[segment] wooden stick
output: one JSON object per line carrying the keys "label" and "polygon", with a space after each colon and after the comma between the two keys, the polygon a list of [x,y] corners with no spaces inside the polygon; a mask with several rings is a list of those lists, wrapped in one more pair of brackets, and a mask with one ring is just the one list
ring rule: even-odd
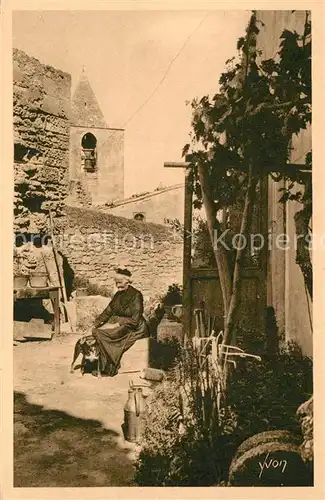
{"label": "wooden stick", "polygon": [[214,331],[216,318],[217,317],[213,316],[212,321],[212,331]]}
{"label": "wooden stick", "polygon": [[[47,264],[46,259],[42,251],[42,257],[43,261],[46,271],[48,279],[48,280],[49,285],[51,282],[51,278],[50,271]],[[59,300],[59,305],[57,306],[61,309],[61,313],[65,314],[65,310],[64,306],[62,309],[61,304]],[[53,307],[54,317],[55,315],[55,307],[53,299],[51,299],[52,307]]]}
{"label": "wooden stick", "polygon": [[205,315],[203,309],[200,316],[201,320],[201,336],[206,336],[205,327]]}
{"label": "wooden stick", "polygon": [[[126,374],[136,373],[140,373],[143,371],[141,370],[129,370],[131,371],[126,371],[120,372],[120,370],[117,374],[117,375]],[[141,385],[141,387],[147,387],[149,386]]]}
{"label": "wooden stick", "polygon": [[65,308],[65,315],[70,327],[71,332],[72,330],[72,325],[70,317],[68,313],[67,302],[67,296],[64,279],[62,279],[59,264],[58,253],[56,247],[54,235],[54,226],[53,222],[52,213],[50,209],[49,208],[50,226],[50,233],[52,240],[52,246],[55,262],[57,269],[59,281],[60,288],[62,292],[64,308]]}
{"label": "wooden stick", "polygon": [[196,323],[196,336],[199,337],[200,337],[200,329],[199,322],[198,309],[195,309],[194,312]]}

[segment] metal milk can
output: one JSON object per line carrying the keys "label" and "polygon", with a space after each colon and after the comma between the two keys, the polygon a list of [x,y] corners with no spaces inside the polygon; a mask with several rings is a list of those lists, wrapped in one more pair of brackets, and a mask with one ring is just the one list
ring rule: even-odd
{"label": "metal milk can", "polygon": [[145,411],[145,402],[142,388],[138,387],[134,387],[130,386],[128,390],[128,399],[125,405],[124,410],[124,429],[125,439],[130,442],[139,442],[141,437],[142,429],[143,416]]}

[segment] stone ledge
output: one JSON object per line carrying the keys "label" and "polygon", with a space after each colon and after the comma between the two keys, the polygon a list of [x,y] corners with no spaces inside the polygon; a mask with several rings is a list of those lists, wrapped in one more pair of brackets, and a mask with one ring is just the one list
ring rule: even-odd
{"label": "stone ledge", "polygon": [[120,371],[125,372],[125,371],[142,370],[148,368],[149,364],[149,339],[145,338],[136,341],[134,345],[127,351],[123,354],[121,361],[121,367]]}

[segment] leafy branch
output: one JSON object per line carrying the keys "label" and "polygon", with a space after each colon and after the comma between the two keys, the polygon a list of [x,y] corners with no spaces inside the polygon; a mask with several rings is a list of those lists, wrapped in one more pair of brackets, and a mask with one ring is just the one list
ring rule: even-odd
{"label": "leafy branch", "polygon": [[[241,234],[249,233],[252,222],[252,212],[259,184],[262,179],[271,175],[274,180],[285,180],[287,186],[281,196],[281,202],[295,201],[301,203],[303,213],[296,216],[296,230],[301,229],[307,234],[312,211],[311,184],[311,175],[291,166],[292,137],[310,126],[312,117],[311,112],[311,28],[310,13],[306,11],[305,23],[302,32],[284,30],[281,35],[277,52],[272,59],[263,60],[261,51],[257,49],[261,23],[253,12],[244,36],[238,40],[237,47],[240,57],[237,63],[235,58],[227,60],[228,69],[220,76],[218,93],[211,97],[206,95],[191,102],[192,116],[190,142],[183,147],[183,155],[188,162],[194,188],[194,207],[205,207],[210,238],[213,245],[216,231],[220,230],[216,215],[218,210],[233,207],[239,200],[243,205]],[[227,343],[235,342],[235,318],[239,303],[240,285],[244,251],[237,251],[234,273],[229,267],[229,260],[223,248],[213,246],[217,264],[225,311],[225,338]],[[308,252],[300,245],[297,249],[297,261],[303,272],[307,288],[311,294],[311,265]],[[305,164],[306,171],[312,168],[311,152],[307,153]]]}

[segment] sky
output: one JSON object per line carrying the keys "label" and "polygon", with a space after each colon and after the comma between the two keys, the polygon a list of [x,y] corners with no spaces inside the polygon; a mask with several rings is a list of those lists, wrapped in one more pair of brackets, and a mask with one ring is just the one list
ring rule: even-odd
{"label": "sky", "polygon": [[196,97],[217,93],[219,76],[225,68],[225,61],[237,54],[236,47],[237,38],[244,35],[246,25],[250,15],[249,11],[67,11],[17,11],[13,13],[13,47],[20,49],[44,63],[72,74],[72,94],[80,76],[83,66],[109,126],[125,128],[125,196],[152,190],[159,185],[172,185],[183,181],[183,169],[167,169],[163,167],[165,161],[181,161],[181,150],[188,141],[191,121],[191,109],[185,103]]}

